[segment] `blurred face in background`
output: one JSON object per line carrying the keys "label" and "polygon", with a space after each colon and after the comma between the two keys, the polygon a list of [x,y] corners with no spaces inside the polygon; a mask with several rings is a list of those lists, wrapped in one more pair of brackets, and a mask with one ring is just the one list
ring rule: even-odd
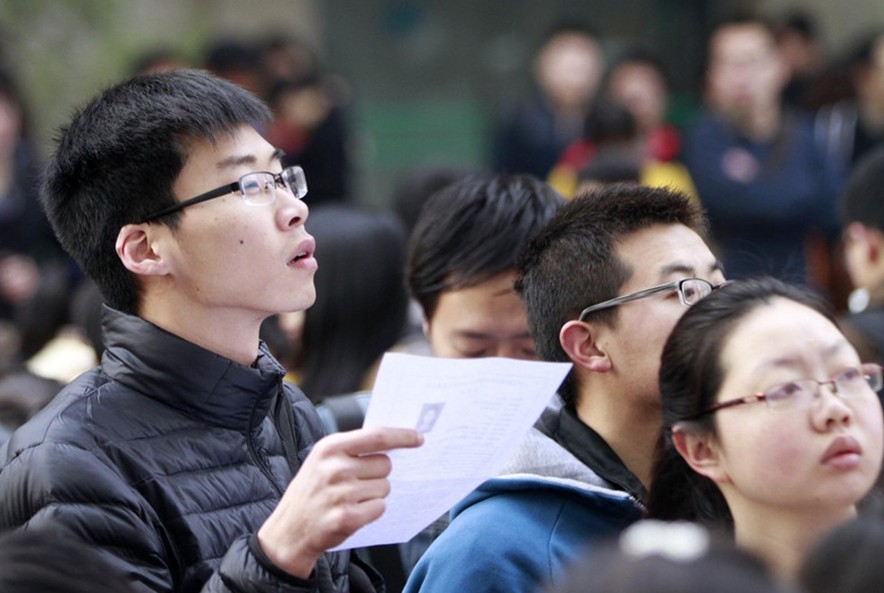
{"label": "blurred face in background", "polygon": [[878,38],[872,49],[868,66],[861,68],[856,79],[856,88],[860,101],[869,109],[874,111],[878,117],[884,110],[884,36]]}
{"label": "blurred face in background", "polygon": [[501,357],[532,360],[537,358],[533,339],[529,332],[526,312],[520,297],[514,290],[516,271],[507,271],[481,283],[463,288],[441,292],[431,318],[424,320],[424,330],[435,356],[455,358]]}
{"label": "blurred face in background", "polygon": [[611,73],[608,83],[608,90],[612,98],[624,106],[632,113],[641,134],[646,134],[664,122],[668,101],[668,94],[665,80],[659,71],[649,64],[636,61],[622,63]]}
{"label": "blurred face in background", "polygon": [[598,88],[604,68],[604,61],[601,49],[596,41],[590,37],[576,33],[563,33],[552,38],[541,50],[534,65],[534,74],[538,84],[557,107],[568,110],[575,109],[586,109]]}
{"label": "blurred face in background", "polygon": [[759,110],[772,108],[777,106],[786,81],[786,70],[771,33],[762,24],[749,23],[724,26],[713,34],[709,47],[709,63],[707,71],[707,99],[712,107],[730,119],[740,120]]}

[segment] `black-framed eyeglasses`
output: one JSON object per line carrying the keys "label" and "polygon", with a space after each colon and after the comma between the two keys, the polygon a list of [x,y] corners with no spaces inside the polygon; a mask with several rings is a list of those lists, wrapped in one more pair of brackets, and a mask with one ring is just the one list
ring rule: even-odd
{"label": "black-framed eyeglasses", "polygon": [[718,403],[703,411],[685,420],[694,420],[727,408],[762,401],[771,409],[800,409],[808,407],[820,399],[822,385],[830,385],[834,394],[843,399],[880,391],[884,382],[882,378],[882,367],[874,363],[867,363],[857,367],[851,367],[844,370],[830,380],[820,381],[813,379],[800,379],[776,385],[764,391]]}
{"label": "black-framed eyeglasses", "polygon": [[725,285],[728,281],[715,285],[701,278],[686,278],[677,281],[645,289],[629,294],[610,299],[583,309],[578,319],[583,322],[589,314],[596,311],[617,306],[624,303],[642,298],[665,291],[676,291],[682,304],[688,306],[695,304],[715,290]]}
{"label": "black-framed eyeglasses", "polygon": [[306,178],[303,169],[298,166],[290,166],[277,173],[262,171],[248,173],[242,176],[235,182],[224,185],[194,197],[175,204],[150,215],[140,221],[146,223],[181,210],[187,207],[235,192],[240,192],[245,202],[254,205],[270,204],[275,200],[277,189],[288,189],[296,199],[303,199],[307,192]]}

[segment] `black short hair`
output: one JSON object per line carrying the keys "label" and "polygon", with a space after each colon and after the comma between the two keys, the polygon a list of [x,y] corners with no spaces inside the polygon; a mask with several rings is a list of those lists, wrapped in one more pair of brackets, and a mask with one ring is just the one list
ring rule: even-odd
{"label": "black short hair", "polygon": [[515,269],[519,251],[564,202],[563,198],[545,183],[529,175],[498,176],[479,174],[467,177],[447,186],[430,197],[424,206],[409,240],[406,274],[407,284],[412,296],[419,302],[427,319],[431,319],[442,292],[478,285],[505,271]]}
{"label": "black short hair", "polygon": [[[74,116],[70,124],[60,131],[56,151],[48,163],[41,196],[47,215],[62,246],[97,284],[109,305],[125,312],[136,312],[139,304],[138,285],[116,255],[115,242],[121,226],[138,222],[151,213],[175,203],[172,187],[187,159],[192,141],[205,138],[213,140],[243,125],[268,121],[271,113],[261,101],[240,87],[202,71],[181,69],[176,71],[136,76],[105,91]],[[178,215],[161,219],[174,229]]]}
{"label": "black short hair", "polygon": [[566,16],[555,21],[549,24],[542,32],[538,46],[538,51],[558,37],[572,35],[578,36],[593,40],[597,43],[601,42],[599,31],[592,23],[582,19]]}
{"label": "black short hair", "polygon": [[817,21],[813,14],[806,10],[796,7],[781,15],[775,22],[775,29],[778,37],[781,37],[788,33],[794,33],[800,36],[807,41],[813,41],[817,39],[819,35]]}
{"label": "black short hair", "polygon": [[631,111],[623,104],[611,98],[603,96],[596,99],[590,108],[584,121],[583,138],[594,146],[601,147],[617,144],[621,145],[636,141],[638,137],[638,132],[636,120]]}
{"label": "black short hair", "polygon": [[426,202],[433,194],[460,179],[479,172],[474,169],[451,167],[429,167],[427,168],[410,170],[397,180],[394,188],[392,209],[402,221],[409,236],[418,221],[421,210]]}
{"label": "black short hair", "polygon": [[872,66],[874,53],[878,43],[884,40],[884,28],[877,26],[866,31],[860,35],[856,36],[854,41],[844,53],[843,64],[853,74],[863,69]]}
{"label": "black short hair", "polygon": [[236,71],[257,71],[260,66],[260,53],[258,47],[251,43],[232,39],[225,38],[214,41],[205,51],[204,63],[207,70],[220,76]]}
{"label": "black short hair", "polygon": [[847,225],[853,222],[859,222],[869,227],[875,228],[884,232],[884,147],[879,147],[862,157],[852,170],[842,190],[839,200],[839,212],[842,224]]}
{"label": "black short hair", "polygon": [[[565,362],[571,361],[559,342],[559,332],[564,323],[577,317],[582,309],[593,303],[601,302],[616,296],[621,286],[630,278],[632,271],[616,254],[617,239],[656,224],[683,224],[705,238],[707,230],[707,221],[699,206],[683,194],[669,189],[652,188],[632,183],[608,185],[594,191],[579,195],[557,212],[551,221],[530,241],[519,262],[519,277],[516,286],[526,305],[529,326],[534,337],[538,354],[543,360]],[[559,391],[566,405],[573,406],[576,390],[570,374]],[[596,319],[602,322],[615,323],[617,308],[598,312]]]}
{"label": "black short hair", "polygon": [[577,177],[577,192],[587,183],[591,184],[627,182],[639,183],[641,177],[641,164],[638,158],[634,154],[620,150],[610,149],[598,151],[589,163],[579,170]]}

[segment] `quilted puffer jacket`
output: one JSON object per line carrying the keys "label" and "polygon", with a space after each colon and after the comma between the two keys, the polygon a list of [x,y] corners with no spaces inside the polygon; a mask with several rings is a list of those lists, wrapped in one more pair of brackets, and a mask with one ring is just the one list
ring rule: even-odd
{"label": "quilted puffer jacket", "polygon": [[[104,314],[106,349],[100,366],[74,380],[40,413],[15,433],[0,451],[0,529],[21,527],[59,529],[83,540],[129,576],[139,590],[162,592],[339,592],[384,589],[375,572],[353,557],[359,568],[351,567],[349,552],[325,553],[308,580],[296,578],[273,566],[262,553],[253,535],[276,505],[293,474],[324,430],[312,405],[298,389],[282,381],[284,371],[262,344],[256,363],[249,368],[191,344],[139,318],[106,308]],[[280,435],[293,433],[288,457]],[[278,395],[288,396],[292,406],[283,405]]]}

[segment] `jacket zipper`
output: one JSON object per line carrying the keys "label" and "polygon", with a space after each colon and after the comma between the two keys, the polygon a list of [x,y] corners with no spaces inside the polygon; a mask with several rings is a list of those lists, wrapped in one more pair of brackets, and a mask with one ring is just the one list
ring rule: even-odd
{"label": "jacket zipper", "polygon": [[272,473],[263,461],[258,454],[253,441],[253,433],[256,432],[252,429],[255,412],[257,405],[257,399],[251,411],[250,416],[249,426],[247,430],[246,441],[248,452],[253,462],[264,475],[271,484],[279,497],[281,498],[283,494],[282,490],[277,484]]}

